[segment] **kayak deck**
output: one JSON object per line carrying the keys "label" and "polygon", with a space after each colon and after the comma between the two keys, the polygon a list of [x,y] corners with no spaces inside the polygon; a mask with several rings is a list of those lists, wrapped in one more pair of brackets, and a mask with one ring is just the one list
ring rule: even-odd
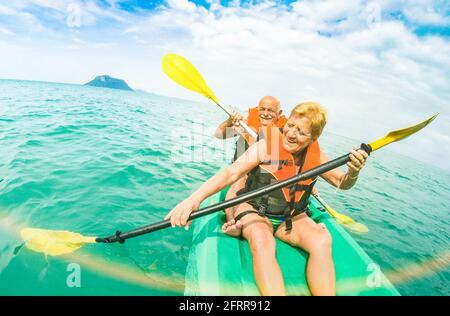
{"label": "kayak deck", "polygon": [[[220,231],[225,219],[225,213],[221,211],[195,220],[192,224],[193,238],[185,278],[185,295],[217,295],[221,296],[236,295],[259,295],[253,275],[252,256],[247,241],[229,236]],[[336,273],[336,287],[337,295],[380,295],[384,296],[399,295],[399,293],[354,239],[327,214],[320,205],[311,199],[310,204],[313,219],[317,222],[325,223],[332,236],[333,244],[333,257]],[[288,295],[310,295],[306,279],[306,266],[308,254],[303,251],[295,248],[277,239],[276,256],[281,268]],[[204,206],[217,203],[224,199],[226,192],[225,190],[205,200]]]}

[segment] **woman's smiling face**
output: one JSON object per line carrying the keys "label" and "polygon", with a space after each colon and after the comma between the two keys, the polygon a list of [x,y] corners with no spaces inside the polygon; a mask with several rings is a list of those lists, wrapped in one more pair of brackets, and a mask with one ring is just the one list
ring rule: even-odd
{"label": "woman's smiling face", "polygon": [[286,124],[283,129],[283,133],[282,144],[285,150],[293,154],[298,153],[314,141],[312,139],[311,132],[312,124],[309,118],[304,116],[302,117],[295,116],[291,116]]}

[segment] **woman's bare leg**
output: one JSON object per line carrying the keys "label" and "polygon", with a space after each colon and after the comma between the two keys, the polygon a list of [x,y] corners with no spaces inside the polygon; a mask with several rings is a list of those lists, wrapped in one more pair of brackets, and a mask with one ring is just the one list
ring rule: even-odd
{"label": "woman's bare leg", "polygon": [[[280,267],[276,259],[276,242],[273,233],[273,229],[269,220],[256,214],[252,213],[246,215],[241,218],[242,226],[242,236],[248,241],[252,255],[253,267],[254,275],[256,283],[261,295],[274,296],[285,295],[284,281],[282,275]],[[236,210],[236,216],[241,212],[254,209],[249,204],[245,203],[238,206]]]}
{"label": "woman's bare leg", "polygon": [[293,223],[292,231],[288,234],[285,230],[285,223],[280,225],[275,235],[278,238],[296,247],[302,248],[309,253],[307,268],[307,278],[310,291],[312,295],[335,295],[335,271],[332,256],[332,247],[331,236],[326,228],[323,224],[317,224],[304,213],[296,216],[292,219]]}
{"label": "woman's bare leg", "polygon": [[[238,221],[236,224],[235,217],[236,207],[232,207],[225,210],[226,216],[226,223],[222,227],[223,232],[231,236],[237,237],[241,235],[242,223]],[[230,189],[228,191],[225,199],[228,200],[232,198],[236,197],[236,193],[241,189],[245,187],[245,183],[248,176],[244,176],[231,185]]]}

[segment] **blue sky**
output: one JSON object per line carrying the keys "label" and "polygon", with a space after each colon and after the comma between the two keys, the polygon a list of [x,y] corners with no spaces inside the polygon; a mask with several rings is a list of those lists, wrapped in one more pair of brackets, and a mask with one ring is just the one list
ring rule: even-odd
{"label": "blue sky", "polygon": [[[177,3],[190,2],[195,5],[209,10],[215,5],[219,4],[224,7],[231,7],[235,6],[244,7],[249,7],[257,5],[265,1],[250,1],[246,0],[238,1],[229,0],[221,1],[202,0],[198,1],[189,1],[139,0],[109,0],[87,1],[80,0],[72,1],[31,0],[27,1],[17,0],[18,4],[7,4],[1,5],[5,8],[15,8],[22,12],[32,14],[49,26],[58,26],[63,22],[48,11],[60,12],[70,4],[88,8],[91,5],[95,5],[100,9],[128,13],[131,15],[142,16],[156,11],[162,7],[170,7],[172,3]],[[367,5],[379,3],[381,8],[380,17],[385,20],[400,21],[419,36],[425,36],[431,34],[435,34],[441,36],[450,36],[450,28],[448,24],[448,17],[450,13],[450,6],[448,1],[404,1],[396,1],[396,5],[388,4],[387,6],[385,1],[373,1],[367,2]],[[291,0],[285,1],[277,0],[271,2],[276,6],[285,8],[290,11],[296,3],[312,3],[321,1],[299,1]],[[103,23],[107,23],[108,18],[104,17],[94,24],[97,27]],[[7,22],[7,18],[8,14],[3,14],[2,22]],[[345,17],[333,21],[337,23],[341,22],[347,18]],[[360,3],[366,1],[356,1]]]}
{"label": "blue sky", "polygon": [[74,83],[84,83],[101,73],[125,79],[132,87],[166,95],[204,101],[199,97],[174,85],[161,71],[161,58],[168,52],[179,53],[191,60],[200,70],[222,101],[243,109],[256,103],[261,96],[271,94],[279,96],[287,113],[296,104],[305,100],[316,100],[329,108],[330,118],[327,129],[337,133],[363,139],[378,137],[380,132],[419,121],[436,112],[442,113],[439,119],[419,137],[398,144],[393,149],[450,170],[450,121],[448,112],[450,96],[450,5],[448,1],[436,0],[397,1],[379,0],[370,1],[358,0],[336,1],[332,0],[288,1],[200,1],[176,0],[159,1],[79,0],[17,0],[0,3],[0,78],[22,79]]}

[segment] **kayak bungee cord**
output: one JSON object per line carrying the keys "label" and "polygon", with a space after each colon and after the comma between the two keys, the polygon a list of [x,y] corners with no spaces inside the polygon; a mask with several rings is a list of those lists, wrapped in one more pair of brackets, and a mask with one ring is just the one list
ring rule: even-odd
{"label": "kayak bungee cord", "polygon": [[[47,255],[55,256],[70,253],[80,248],[87,243],[112,243],[117,242],[122,243],[127,239],[131,238],[166,228],[171,227],[170,220],[164,220],[156,223],[131,230],[123,233],[118,231],[113,235],[106,237],[86,237],[74,232],[64,231],[56,231],[32,228],[26,228],[21,231],[21,235],[25,242],[26,247],[34,251],[44,253]],[[191,220],[240,204],[271,192],[304,180],[309,179],[336,168],[345,164],[350,160],[348,153],[342,156],[300,174],[276,183],[272,184],[223,202],[203,208],[193,212],[188,219]],[[422,129],[434,120],[438,114],[433,116],[415,125],[402,129],[392,131],[385,136],[368,144],[362,144],[360,148],[369,154],[389,144],[403,139],[417,132]]]}

